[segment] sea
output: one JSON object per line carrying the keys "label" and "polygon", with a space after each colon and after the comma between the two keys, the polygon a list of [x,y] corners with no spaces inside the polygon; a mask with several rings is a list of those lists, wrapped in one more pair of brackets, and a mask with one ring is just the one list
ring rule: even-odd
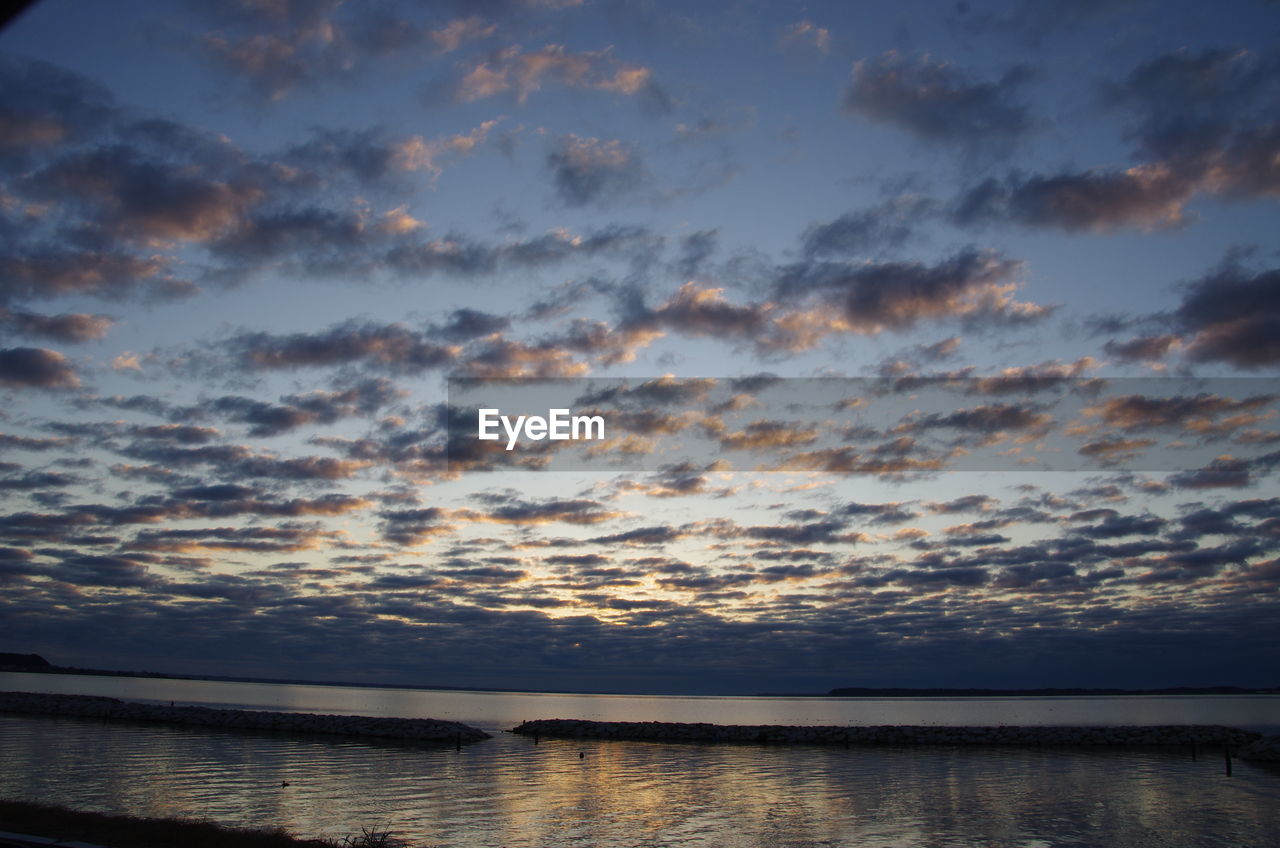
{"label": "sea", "polygon": [[938,846],[960,848],[1080,846],[1280,846],[1280,766],[1233,760],[1230,774],[1221,748],[1179,749],[765,746],[532,739],[506,732],[522,721],[543,718],[804,725],[1015,725],[1217,724],[1280,733],[1280,696],[920,697],[883,698],[648,696],[441,690],[11,673],[0,673],[0,690],[105,695],[130,700],[237,708],[461,720],[494,735],[456,751],[453,746],[0,714],[0,798],[55,803],[79,809],[155,817],[200,818],[239,827],[281,827],[299,836],[335,839],[383,830],[417,848],[503,848],[663,846],[730,848]]}

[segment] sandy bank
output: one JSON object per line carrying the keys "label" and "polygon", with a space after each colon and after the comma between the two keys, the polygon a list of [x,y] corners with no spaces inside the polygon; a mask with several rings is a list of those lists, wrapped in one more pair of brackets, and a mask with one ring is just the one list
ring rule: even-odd
{"label": "sandy bank", "polygon": [[0,692],[0,712],[34,715],[52,715],[225,728],[261,730],[434,741],[446,743],[469,743],[489,738],[489,734],[459,722],[431,719],[415,719],[227,709],[192,706],[169,706],[122,701],[112,698],[94,696]]}

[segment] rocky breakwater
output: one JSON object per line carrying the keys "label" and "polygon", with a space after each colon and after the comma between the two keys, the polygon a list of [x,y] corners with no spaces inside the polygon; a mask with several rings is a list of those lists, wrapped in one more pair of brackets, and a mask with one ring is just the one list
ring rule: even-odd
{"label": "rocky breakwater", "polygon": [[0,712],[33,715],[48,715],[222,728],[418,740],[457,744],[476,742],[490,737],[483,731],[455,721],[228,709],[194,706],[172,706],[122,701],[109,697],[0,692]]}
{"label": "rocky breakwater", "polygon": [[1271,735],[1259,739],[1240,748],[1236,753],[1239,758],[1248,760],[1280,762],[1280,735]]}
{"label": "rocky breakwater", "polygon": [[610,739],[673,742],[718,742],[762,744],[853,745],[934,745],[1169,746],[1198,744],[1225,745],[1233,749],[1261,739],[1261,734],[1220,726],[1196,725],[1137,726],[899,726],[822,726],[722,725],[703,723],[638,722],[610,722],[558,719],[526,721],[511,732],[536,737]]}

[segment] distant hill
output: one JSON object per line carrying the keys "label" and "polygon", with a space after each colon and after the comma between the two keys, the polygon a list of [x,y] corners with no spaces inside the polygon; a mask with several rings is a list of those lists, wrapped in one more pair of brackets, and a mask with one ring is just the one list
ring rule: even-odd
{"label": "distant hill", "polygon": [[34,672],[51,671],[55,668],[46,660],[38,654],[21,654],[0,652],[0,671],[15,671]]}
{"label": "distant hill", "polygon": [[832,689],[826,695],[833,697],[981,697],[1004,696],[1103,696],[1126,695],[1146,696],[1159,695],[1220,695],[1274,694],[1280,691],[1275,688],[1264,689],[1229,686],[1213,686],[1209,687],[1177,687],[1153,689],[1088,688],[989,689],[979,688],[879,688],[849,687]]}

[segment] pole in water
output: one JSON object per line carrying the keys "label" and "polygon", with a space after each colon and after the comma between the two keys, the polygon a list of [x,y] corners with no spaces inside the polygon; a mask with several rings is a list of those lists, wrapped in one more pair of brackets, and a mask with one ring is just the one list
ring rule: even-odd
{"label": "pole in water", "polygon": [[1197,761],[1197,746],[1195,741],[1193,740],[1191,744],[1191,753],[1193,761]]}
{"label": "pole in water", "polygon": [[1225,775],[1232,776],[1232,766],[1231,755],[1229,746],[1224,744]]}

